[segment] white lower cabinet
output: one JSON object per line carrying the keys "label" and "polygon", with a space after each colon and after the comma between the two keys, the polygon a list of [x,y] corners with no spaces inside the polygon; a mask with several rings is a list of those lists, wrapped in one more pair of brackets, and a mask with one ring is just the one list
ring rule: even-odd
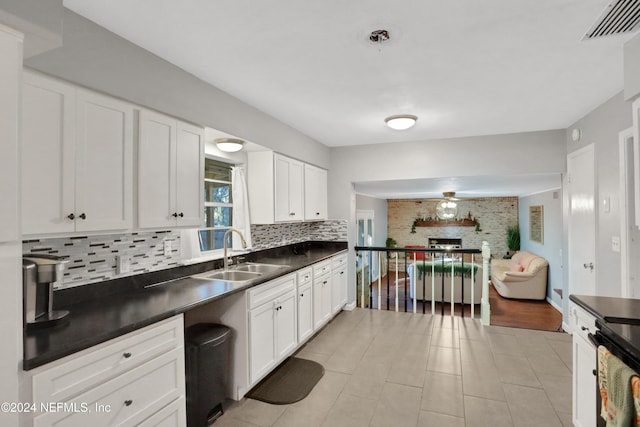
{"label": "white lower cabinet", "polygon": [[298,343],[301,344],[309,338],[314,333],[313,310],[312,274],[312,268],[306,268],[301,270],[297,273],[298,283],[297,301],[298,307]]}
{"label": "white lower cabinet", "polygon": [[572,342],[573,348],[573,423],[575,427],[596,427],[596,400],[597,378],[593,373],[596,366],[596,348],[592,345],[587,336],[595,331],[595,318],[584,310],[572,303],[570,310],[571,321],[573,329],[573,338]]}
{"label": "white lower cabinet", "polygon": [[296,279],[296,274],[291,274],[256,287],[247,291],[249,360],[249,383],[253,385],[266,375],[272,368],[295,350],[297,346]]}
{"label": "white lower cabinet", "polygon": [[37,369],[32,379],[34,405],[53,405],[50,411],[39,410],[40,415],[33,419],[33,427],[58,426],[128,426],[141,425],[152,426],[161,425],[186,426],[183,330],[182,315],[179,315],[42,367]]}
{"label": "white lower cabinet", "polygon": [[314,329],[317,330],[325,324],[331,319],[332,311],[332,305],[331,264],[330,260],[313,265],[313,297],[314,302],[313,307]]}
{"label": "white lower cabinet", "polygon": [[334,314],[341,310],[343,306],[347,303],[347,254],[332,257],[332,278],[331,282],[332,288],[332,313]]}

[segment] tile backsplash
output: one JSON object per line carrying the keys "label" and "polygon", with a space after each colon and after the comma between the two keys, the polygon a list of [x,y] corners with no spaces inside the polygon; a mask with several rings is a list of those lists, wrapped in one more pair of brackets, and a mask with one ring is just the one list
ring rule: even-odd
{"label": "tile backsplash", "polygon": [[[180,230],[159,231],[113,234],[97,236],[80,236],[36,239],[23,241],[23,253],[45,254],[61,256],[69,260],[65,267],[63,281],[56,283],[55,290],[104,281],[120,277],[161,270],[177,266],[183,259],[181,252]],[[253,250],[261,250],[310,240],[333,241],[347,241],[347,220],[330,220],[329,221],[265,225],[251,225]],[[118,274],[116,267],[116,256],[126,256],[130,262],[129,272]],[[165,240],[170,242],[171,248],[170,256],[165,256],[164,251]]]}
{"label": "tile backsplash", "polygon": [[[96,236],[79,236],[31,240],[23,241],[23,253],[45,254],[61,256],[66,258],[70,261],[65,265],[65,271],[62,283],[57,283],[54,289],[59,289],[108,280],[118,277],[160,270],[177,266],[181,259],[180,250],[180,230],[160,231],[115,234]],[[116,256],[128,257],[131,266],[128,273],[117,274],[116,267]],[[164,241],[171,242],[171,256],[164,256]]]}

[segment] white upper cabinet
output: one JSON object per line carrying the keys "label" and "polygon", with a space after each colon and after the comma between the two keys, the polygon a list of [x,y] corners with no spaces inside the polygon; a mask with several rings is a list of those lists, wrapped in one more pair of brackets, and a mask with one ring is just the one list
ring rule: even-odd
{"label": "white upper cabinet", "polygon": [[305,215],[305,220],[325,220],[328,218],[327,213],[327,171],[305,163],[304,168],[304,195],[305,205],[304,209]]}
{"label": "white upper cabinet", "polygon": [[275,221],[281,222],[294,221],[300,221],[304,219],[304,175],[303,163],[277,154],[274,155],[275,164]]}
{"label": "white upper cabinet", "polygon": [[203,183],[204,179],[204,130],[161,114],[146,110],[141,110],[139,128],[138,167],[138,224],[140,228],[157,227],[190,226],[201,226],[204,221]]}
{"label": "white upper cabinet", "polygon": [[24,76],[22,104],[22,153],[21,160],[22,186],[21,190],[23,234],[28,235],[82,231],[124,230],[132,227],[132,184],[133,106],[122,101],[85,90],[40,75],[25,71]]}
{"label": "white upper cabinet", "polygon": [[132,228],[132,160],[133,122],[134,110],[133,106],[121,101],[84,90],[78,90],[76,111],[77,115],[76,152],[76,215],[80,215],[80,221],[76,220],[76,231],[109,230]]}
{"label": "white upper cabinet", "polygon": [[276,222],[290,222],[308,220],[323,220],[327,218],[327,171],[270,151],[248,152],[248,186],[251,220],[255,224],[272,224]]}

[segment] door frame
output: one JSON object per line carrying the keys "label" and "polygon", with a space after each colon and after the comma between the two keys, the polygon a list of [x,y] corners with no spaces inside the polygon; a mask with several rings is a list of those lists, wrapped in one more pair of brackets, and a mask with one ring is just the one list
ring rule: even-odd
{"label": "door frame", "polygon": [[[619,176],[620,194],[619,198],[620,206],[620,232],[621,296],[624,298],[631,298],[631,293],[629,277],[629,264],[628,260],[629,248],[629,235],[628,233],[630,221],[636,219],[629,217],[627,208],[629,200],[627,183],[629,179],[635,180],[635,170],[629,170],[627,166],[630,159],[633,161],[637,147],[634,141],[633,128],[630,127],[618,133],[619,147]],[[628,143],[631,138],[631,144]]]}

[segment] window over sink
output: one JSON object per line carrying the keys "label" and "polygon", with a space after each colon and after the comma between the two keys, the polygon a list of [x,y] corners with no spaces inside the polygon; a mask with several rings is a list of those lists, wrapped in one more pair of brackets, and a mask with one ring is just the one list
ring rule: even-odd
{"label": "window over sink", "polygon": [[[200,251],[204,252],[222,249],[224,245],[224,235],[227,230],[232,227],[233,208],[232,189],[232,164],[209,158],[205,158],[204,191],[204,198],[205,220],[203,226],[199,231],[199,237]],[[228,242],[230,247],[232,242]]]}

